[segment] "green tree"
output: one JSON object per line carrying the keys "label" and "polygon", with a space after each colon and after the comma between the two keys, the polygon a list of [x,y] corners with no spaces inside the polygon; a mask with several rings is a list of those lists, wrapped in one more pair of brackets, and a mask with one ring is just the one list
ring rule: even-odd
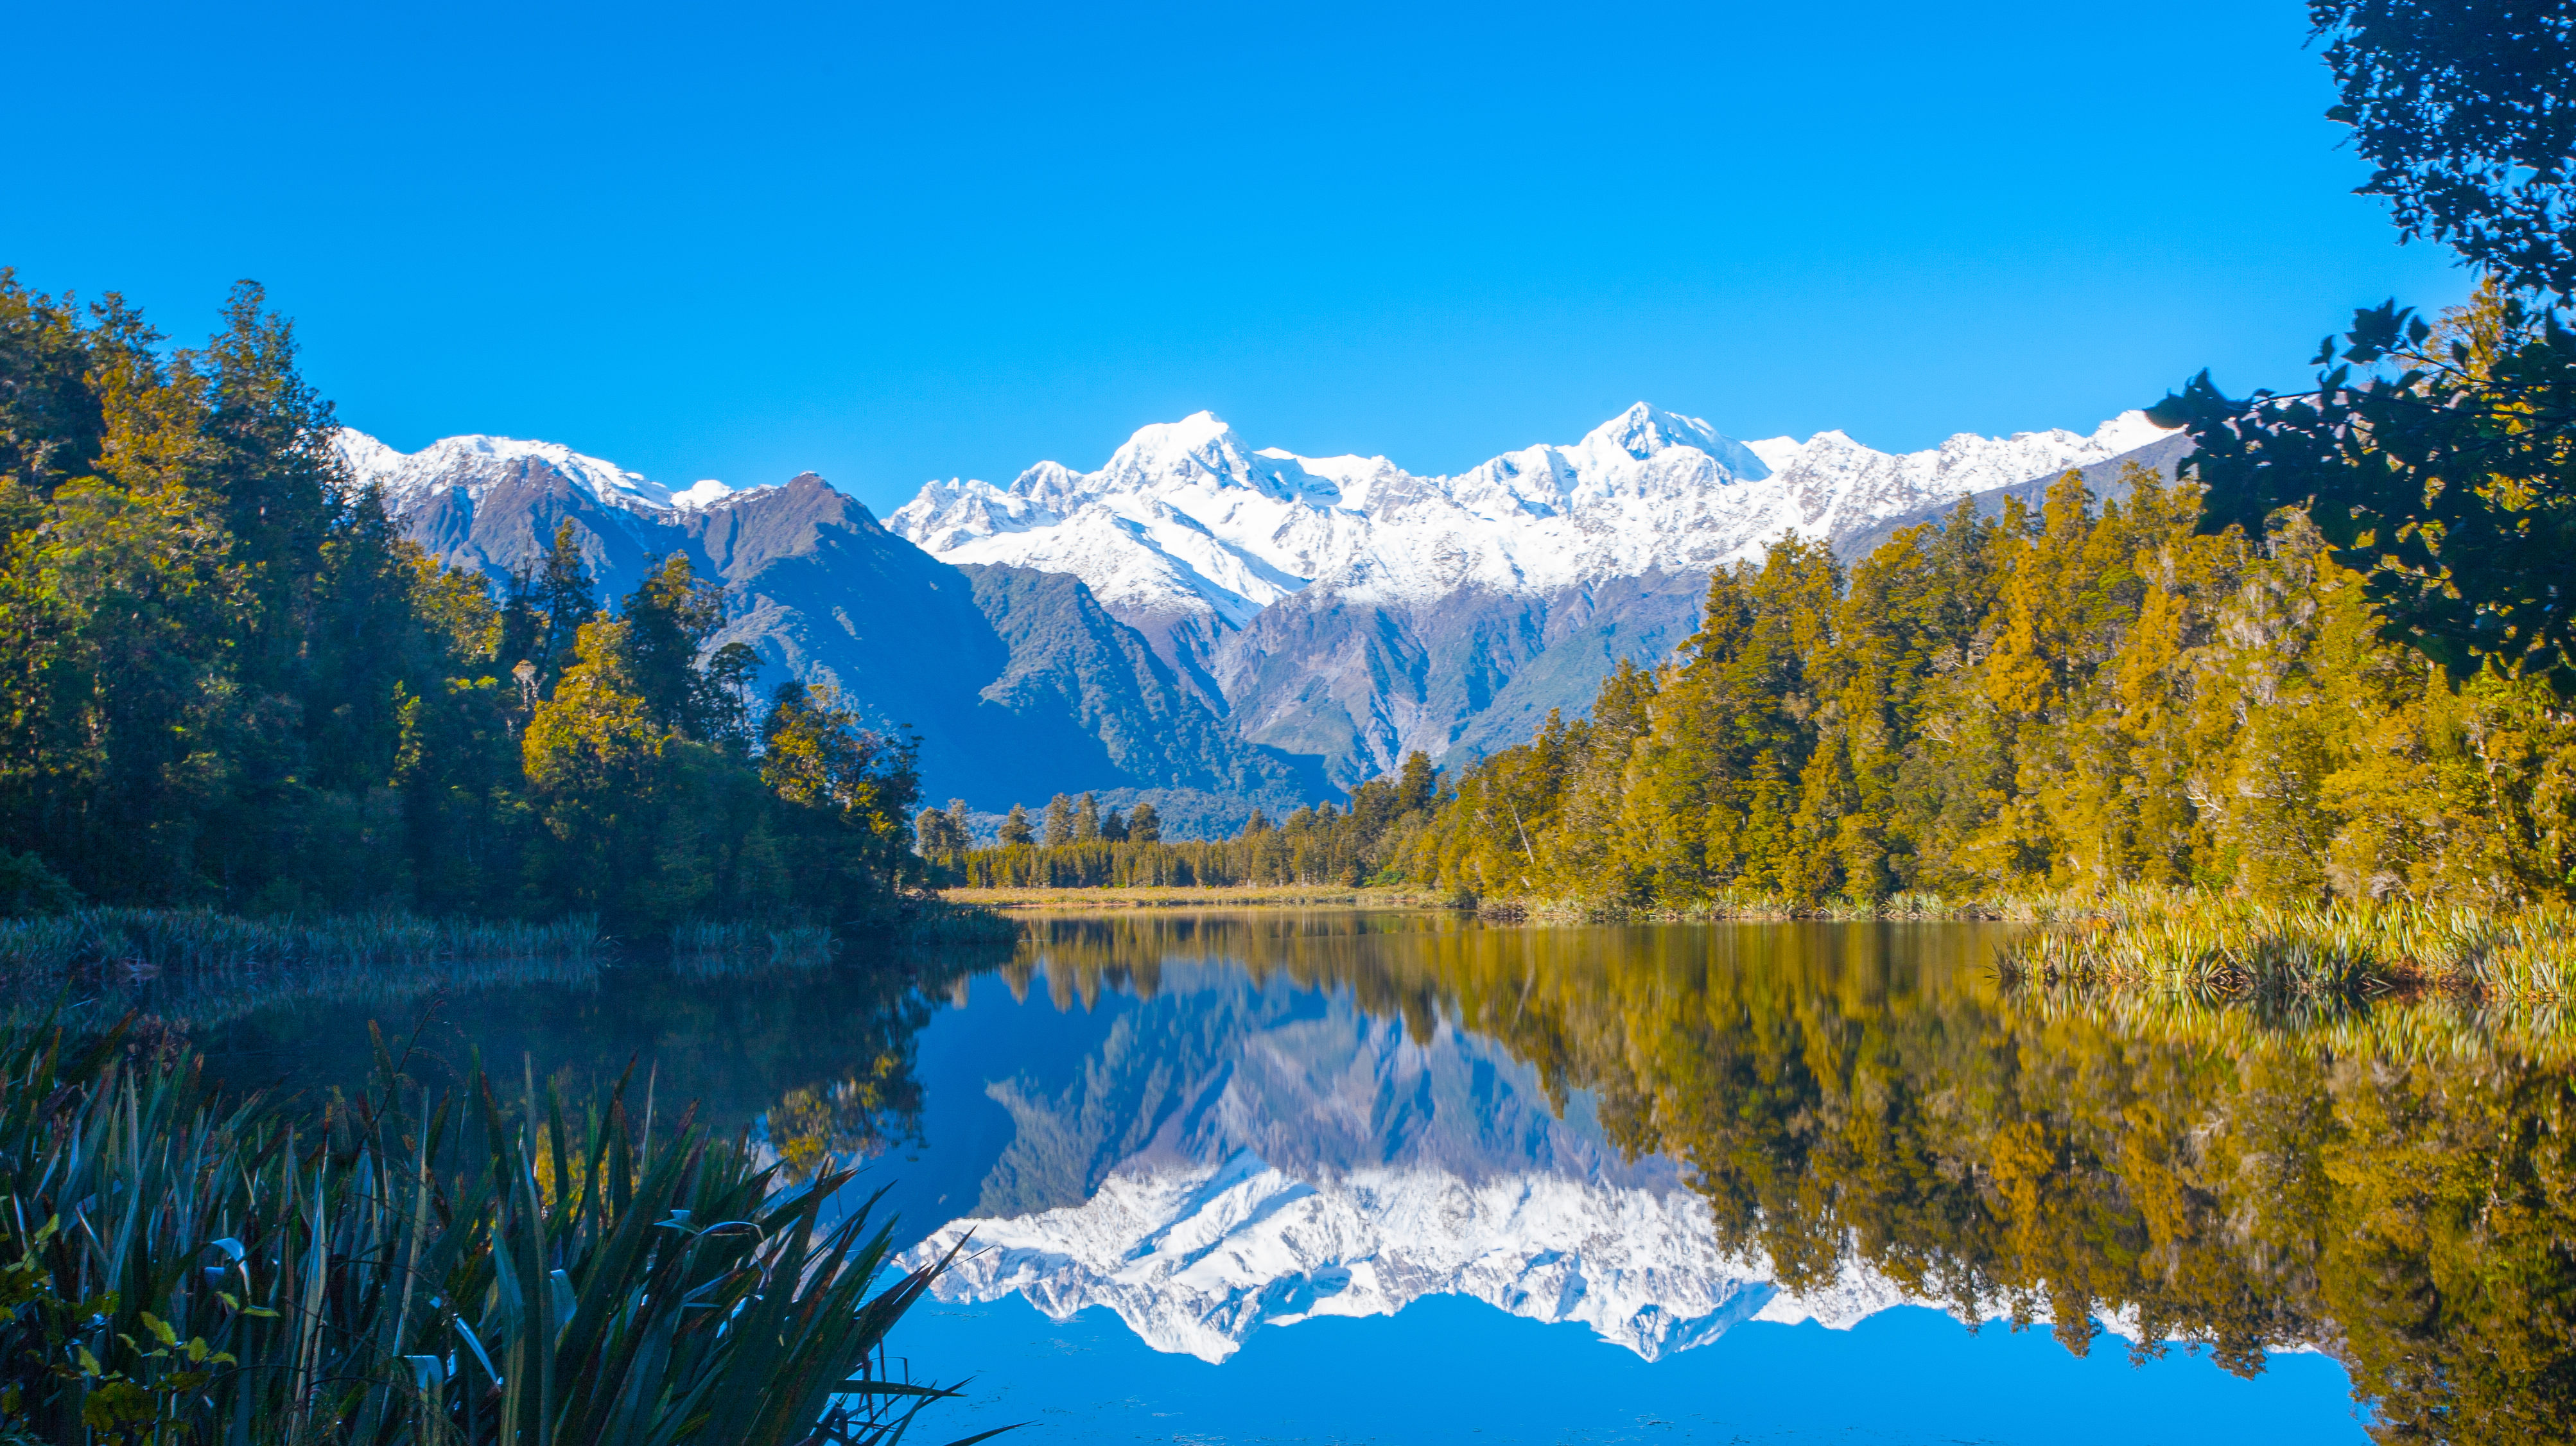
{"label": "green tree", "polygon": [[[797,697],[767,731],[773,756],[753,762],[746,693],[760,661],[748,647],[709,648],[723,598],[676,557],[658,564],[612,620],[598,617],[575,526],[559,525],[542,568],[515,577],[502,595],[406,542],[380,495],[350,486],[336,459],[332,410],[297,373],[294,331],[249,284],[235,289],[207,346],[175,350],[113,294],[83,314],[0,273],[0,854],[28,878],[106,903],[207,903],[255,912],[394,907],[482,913],[600,912],[619,930],[651,929],[688,914],[857,918],[877,910],[904,881],[911,744],[870,733],[836,705]],[[819,862],[791,883],[779,861],[793,845]]]}
{"label": "green tree", "polygon": [[783,848],[800,861],[795,873],[797,902],[837,922],[857,922],[887,907],[896,891],[915,877],[907,862],[915,857],[910,818],[918,798],[917,747],[910,739],[886,736],[868,728],[829,690],[818,692],[793,682],[780,686],[762,730],[761,776],[773,792],[790,806],[776,824]]}
{"label": "green tree", "polygon": [[2323,38],[2341,95],[2328,116],[2353,128],[2354,147],[2377,168],[2357,193],[2389,198],[2402,234],[2441,241],[2510,288],[2576,295],[2576,105],[2576,30],[2561,7],[2429,0],[2309,0],[2313,38]]}
{"label": "green tree", "polygon": [[[2489,666],[2576,700],[2576,586],[2565,561],[2576,550],[2576,335],[2491,290],[2438,337],[2435,328],[2394,303],[2357,312],[2339,362],[2320,374],[2315,392],[2285,399],[2261,390],[2242,400],[2223,396],[2203,373],[2160,406],[2158,416],[2189,428],[2197,450],[2186,464],[2208,486],[2203,527],[2260,535],[2267,517],[2281,507],[2303,512],[2331,548],[2336,563],[2360,573],[2387,635],[2440,664],[2455,682]],[[2355,378],[2351,368],[2391,361],[2403,368]],[[2335,343],[2321,349],[2320,360],[2336,361]]]}
{"label": "green tree", "polygon": [[735,726],[729,688],[737,688],[748,669],[741,653],[727,657],[725,677],[700,667],[700,653],[724,621],[725,595],[722,586],[699,581],[686,556],[674,553],[653,567],[619,608],[626,668],[657,724],[701,741],[716,741]]}
{"label": "green tree", "polygon": [[1139,802],[1130,817],[1127,825],[1130,841],[1148,844],[1161,842],[1161,821],[1158,812],[1150,802]]}
{"label": "green tree", "polygon": [[576,654],[579,631],[599,610],[588,564],[580,545],[580,531],[570,518],[560,520],[534,579],[534,595],[545,622],[539,648],[540,691],[549,694]]}
{"label": "green tree", "polygon": [[1035,842],[1035,833],[1025,807],[1015,803],[999,828],[998,843],[1005,848],[1029,846]]}

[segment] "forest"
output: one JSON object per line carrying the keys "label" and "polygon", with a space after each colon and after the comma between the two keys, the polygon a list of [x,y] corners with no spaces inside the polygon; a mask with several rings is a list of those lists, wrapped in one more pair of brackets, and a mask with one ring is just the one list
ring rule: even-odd
{"label": "forest", "polygon": [[2362,573],[2342,562],[2303,513],[2276,513],[2257,534],[2203,528],[2203,488],[2137,469],[2120,499],[2097,499],[2071,474],[2035,510],[2017,505],[1910,529],[1847,568],[1821,545],[1792,537],[1712,581],[1700,629],[1670,661],[1617,669],[1584,719],[1551,718],[1533,739],[1437,780],[1418,753],[1402,778],[1363,785],[1344,812],[1324,806],[1217,844],[1179,846],[1063,836],[946,856],[958,882],[979,886],[1258,882],[1400,883],[1489,902],[1522,901],[1600,912],[1881,906],[1909,895],[1968,901],[2161,885],[2282,899],[2562,902],[2576,890],[2576,719],[2548,676],[2482,661],[2463,676],[2386,633]]}
{"label": "forest", "polygon": [[384,910],[537,918],[586,913],[630,937],[691,920],[771,919],[837,924],[876,918],[918,868],[906,821],[916,794],[911,741],[866,730],[834,697],[786,685],[753,714],[747,647],[706,648],[723,619],[722,594],[675,554],[624,599],[598,599],[570,532],[504,588],[442,566],[400,536],[377,497],[349,486],[332,451],[333,410],[298,373],[293,330],[245,283],[205,347],[175,349],[114,294],[86,306],[33,292],[0,269],[0,909],[15,912],[75,903],[200,906],[260,916]]}
{"label": "forest", "polygon": [[2483,666],[2464,678],[2381,634],[2360,573],[2339,563],[2303,514],[2284,514],[2260,535],[2199,530],[2200,492],[2136,470],[2122,501],[2098,502],[2070,475],[2041,507],[1911,529],[1846,570],[1824,549],[1793,539],[1713,581],[1701,630],[1664,666],[1620,670],[1584,720],[1553,720],[1530,742],[1470,767],[1404,865],[1421,879],[1488,895],[1681,910],[1748,896],[1867,903],[1910,892],[1968,898],[2168,884],[2278,898],[2471,900],[2497,905],[2566,897],[2576,884],[2576,720],[2545,679]]}
{"label": "forest", "polygon": [[1140,804],[1132,817],[1102,811],[1094,795],[1053,797],[1041,823],[1017,805],[1004,820],[994,847],[974,848],[962,799],[945,812],[925,810],[914,822],[920,850],[943,884],[978,889],[1273,885],[1277,884],[1402,885],[1406,879],[1390,864],[1427,825],[1438,801],[1436,772],[1427,756],[1415,750],[1395,775],[1358,784],[1340,810],[1329,802],[1299,808],[1275,824],[1257,807],[1233,839],[1167,841],[1151,803]]}

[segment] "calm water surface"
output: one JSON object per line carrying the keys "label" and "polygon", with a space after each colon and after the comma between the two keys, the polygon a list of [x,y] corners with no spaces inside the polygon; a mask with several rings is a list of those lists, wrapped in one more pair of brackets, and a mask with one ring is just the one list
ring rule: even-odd
{"label": "calm water surface", "polygon": [[752,1128],[794,1168],[861,1159],[915,1261],[968,1238],[968,1252],[895,1340],[919,1377],[974,1380],[930,1439],[1026,1420],[1028,1441],[1335,1442],[1875,1441],[2360,1442],[2372,1420],[2463,1439],[2546,1439],[2569,1410],[2572,1210],[2555,1135],[2567,1072],[2485,1056],[2407,1063],[2204,1022],[2154,1027],[2002,994],[1988,964],[2001,932],[1978,925],[1487,926],[1442,914],[1278,913],[1039,918],[1020,949],[775,969],[680,963],[461,990],[441,999],[280,1003],[199,1029],[220,1072],[311,1087],[360,1079],[368,1019],[431,1059],[589,1083],[625,1070],[721,1124]]}

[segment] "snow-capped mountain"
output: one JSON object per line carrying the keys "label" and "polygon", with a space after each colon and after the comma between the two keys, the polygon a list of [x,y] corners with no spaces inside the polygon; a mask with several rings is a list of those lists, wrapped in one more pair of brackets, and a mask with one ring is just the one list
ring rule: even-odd
{"label": "snow-capped mountain", "polygon": [[[1752,558],[1786,532],[1853,548],[1968,495],[2023,488],[2074,466],[2109,475],[2124,458],[2170,466],[2171,436],[2130,412],[2085,435],[2052,430],[1992,439],[1963,434],[1922,453],[1879,453],[1838,432],[1739,443],[1700,420],[1638,404],[1572,443],[1511,451],[1455,476],[1413,475],[1383,457],[1309,457],[1250,447],[1210,412],[1140,429],[1096,472],[1040,462],[1005,487],[967,480],[931,483],[883,524],[835,492],[826,510],[877,538],[967,570],[952,585],[996,610],[985,621],[1020,638],[1007,674],[983,683],[985,703],[1058,711],[1106,748],[1097,765],[1029,797],[965,753],[931,782],[996,811],[1061,788],[1187,788],[1211,821],[1357,784],[1419,749],[1442,761],[1464,761],[1523,740],[1551,709],[1579,715],[1620,661],[1659,662],[1690,634],[1711,570]],[[828,662],[831,634],[868,639],[882,568],[852,566],[806,523],[824,504],[778,487],[670,486],[560,444],[464,435],[406,454],[357,432],[337,440],[352,479],[381,485],[408,533],[443,560],[500,578],[526,564],[568,519],[610,597],[643,562],[680,549],[728,580],[798,557],[799,611],[762,613],[766,649],[780,669],[860,693],[883,685]],[[889,703],[887,717],[923,726],[966,712]],[[1082,587],[1059,596],[986,570],[1074,578]],[[1040,596],[1079,625],[1053,627],[1008,600]],[[1039,754],[1081,752],[1073,733],[1058,728]],[[1091,661],[1035,655],[1078,638]]]}
{"label": "snow-capped mountain", "polygon": [[1154,790],[1167,817],[1216,816],[1225,828],[1253,806],[1288,809],[1316,791],[1292,766],[1246,743],[1180,685],[1134,632],[1104,613],[1073,578],[1018,569],[953,567],[886,533],[865,507],[808,473],[783,485],[736,488],[712,480],[677,489],[559,444],[480,436],[450,438],[408,455],[356,431],[342,431],[336,447],[354,485],[379,485],[405,534],[445,563],[503,584],[538,561],[561,525],[569,524],[603,601],[615,602],[655,561],[677,553],[732,592],[732,618],[715,642],[746,642],[762,653],[770,677],[831,686],[875,726],[918,729],[924,782],[935,800],[961,795],[987,806],[1045,797],[1057,790]]}
{"label": "snow-capped mountain", "polygon": [[704,480],[677,490],[611,463],[554,443],[478,435],[443,438],[418,452],[406,454],[364,433],[343,428],[335,438],[335,447],[355,486],[383,485],[391,508],[398,515],[428,503],[440,494],[460,491],[477,501],[506,481],[526,476],[533,468],[552,471],[603,505],[644,513],[708,506],[737,494],[738,490],[720,481]]}
{"label": "snow-capped mountain", "polygon": [[1275,449],[1253,450],[1211,412],[1141,429],[1094,473],[1042,461],[1003,488],[972,479],[932,483],[886,520],[891,531],[950,561],[996,562],[1079,575],[1112,611],[1152,619],[1192,613],[1231,631],[1289,595],[1317,586],[1355,603],[1421,603],[1471,589],[1532,596],[1596,581],[1660,571],[1705,573],[1732,561],[1758,559],[1768,542],[1790,531],[1828,541],[1910,511],[2119,456],[2166,435],[2135,411],[2086,434],[2049,430],[1993,439],[1962,434],[1929,451],[1898,455],[1871,450],[1838,431],[1742,444],[1703,422],[1638,403],[1569,446],[1541,445],[1502,455],[1454,477],[1410,475],[1383,457],[1305,458]]}
{"label": "snow-capped mountain", "polygon": [[1525,447],[1453,476],[1412,475],[1383,457],[1309,457],[1249,446],[1210,412],[1140,430],[1093,473],[1040,462],[1005,487],[968,479],[932,483],[886,520],[889,530],[952,562],[1005,564],[1079,576],[1114,616],[1138,629],[1176,673],[1253,742],[1320,758],[1344,786],[1393,767],[1407,751],[1468,758],[1523,739],[1550,708],[1580,713],[1618,661],[1655,662],[1688,634],[1707,575],[1791,532],[1837,545],[1959,500],[2134,456],[2170,435],[2132,411],[2082,435],[2057,429],[1989,439],[1964,433],[1921,453],[1880,453],[1837,431],[1740,443],[1701,420],[1637,404],[1571,444]]}

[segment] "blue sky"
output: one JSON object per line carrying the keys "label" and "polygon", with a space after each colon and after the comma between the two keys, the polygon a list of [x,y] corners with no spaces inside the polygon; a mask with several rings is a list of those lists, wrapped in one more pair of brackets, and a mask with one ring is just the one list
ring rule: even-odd
{"label": "blue sky", "polygon": [[1093,467],[1137,425],[1212,407],[1257,446],[1384,454],[1417,471],[1449,471],[1532,441],[1566,441],[1640,397],[1749,438],[1839,427],[1873,446],[1911,450],[1955,432],[2089,426],[2211,365],[2223,386],[2295,385],[2316,340],[2365,300],[2457,301],[2466,282],[2438,249],[2400,246],[2323,111],[2330,88],[2293,0],[2170,0],[2161,4],[1434,6],[185,6],[23,6],[12,21],[17,176],[0,208],[0,260],[39,290],[124,291],[182,339],[203,333],[228,282],[255,276],[302,326],[308,370],[352,423],[406,448],[471,430],[561,441],[667,480],[769,481],[814,468],[882,510],[934,475],[1008,476],[1040,456]]}

